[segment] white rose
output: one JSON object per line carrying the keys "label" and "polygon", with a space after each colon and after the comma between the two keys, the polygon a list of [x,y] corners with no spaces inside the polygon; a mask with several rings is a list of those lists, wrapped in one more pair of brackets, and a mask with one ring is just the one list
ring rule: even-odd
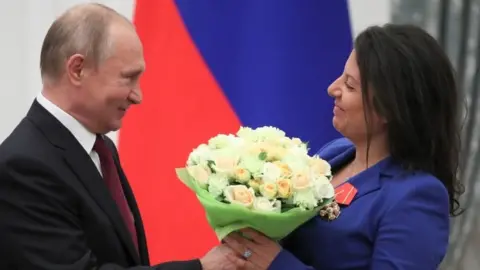
{"label": "white rose", "polygon": [[281,208],[281,204],[280,201],[271,201],[268,199],[264,197],[259,197],[255,199],[253,207],[255,210],[273,212],[280,212]]}
{"label": "white rose", "polygon": [[318,200],[329,199],[334,197],[335,195],[335,191],[333,186],[330,182],[328,178],[324,176],[318,176],[314,181],[314,189],[313,189],[315,197]]}
{"label": "white rose", "polygon": [[192,165],[194,166],[189,166],[188,165],[187,170],[192,177],[193,177],[200,187],[204,189],[206,188],[208,184],[208,180],[210,176],[210,172],[209,169],[204,167],[200,165]]}

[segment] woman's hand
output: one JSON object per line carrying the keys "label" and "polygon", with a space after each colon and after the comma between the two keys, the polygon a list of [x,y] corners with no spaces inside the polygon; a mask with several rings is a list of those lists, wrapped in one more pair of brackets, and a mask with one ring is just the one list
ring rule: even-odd
{"label": "woman's hand", "polygon": [[242,229],[241,231],[248,239],[236,233],[229,234],[224,240],[227,245],[245,259],[241,268],[246,269],[253,269],[258,270],[263,269],[267,269],[275,258],[281,251],[281,246],[276,242],[270,239],[259,232],[252,229]]}

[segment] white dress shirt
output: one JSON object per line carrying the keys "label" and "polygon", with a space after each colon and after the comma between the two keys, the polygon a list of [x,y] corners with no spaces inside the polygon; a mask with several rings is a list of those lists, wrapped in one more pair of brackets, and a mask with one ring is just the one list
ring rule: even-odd
{"label": "white dress shirt", "polygon": [[93,149],[96,139],[96,135],[86,129],[80,122],[57,106],[40,93],[37,97],[38,103],[42,106],[49,112],[69,130],[89,155],[100,173],[101,175],[101,169],[99,156]]}

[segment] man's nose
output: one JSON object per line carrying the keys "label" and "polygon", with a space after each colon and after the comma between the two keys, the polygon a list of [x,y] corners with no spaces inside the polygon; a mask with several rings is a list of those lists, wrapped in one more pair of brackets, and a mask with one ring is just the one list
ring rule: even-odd
{"label": "man's nose", "polygon": [[143,97],[142,92],[140,88],[136,88],[130,92],[129,99],[132,104],[140,104],[142,101]]}

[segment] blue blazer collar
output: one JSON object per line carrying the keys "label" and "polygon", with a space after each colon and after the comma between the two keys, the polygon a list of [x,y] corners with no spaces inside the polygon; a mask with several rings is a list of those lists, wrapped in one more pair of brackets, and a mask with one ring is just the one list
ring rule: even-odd
{"label": "blue blazer collar", "polygon": [[[400,167],[393,161],[391,157],[387,157],[365,170],[346,181],[351,184],[358,190],[353,200],[356,200],[364,196],[381,188],[382,184],[382,179],[386,178],[390,178],[397,174],[400,170]],[[337,154],[329,157],[325,157],[332,167],[333,174],[354,159],[356,151],[355,147],[352,145]]]}

